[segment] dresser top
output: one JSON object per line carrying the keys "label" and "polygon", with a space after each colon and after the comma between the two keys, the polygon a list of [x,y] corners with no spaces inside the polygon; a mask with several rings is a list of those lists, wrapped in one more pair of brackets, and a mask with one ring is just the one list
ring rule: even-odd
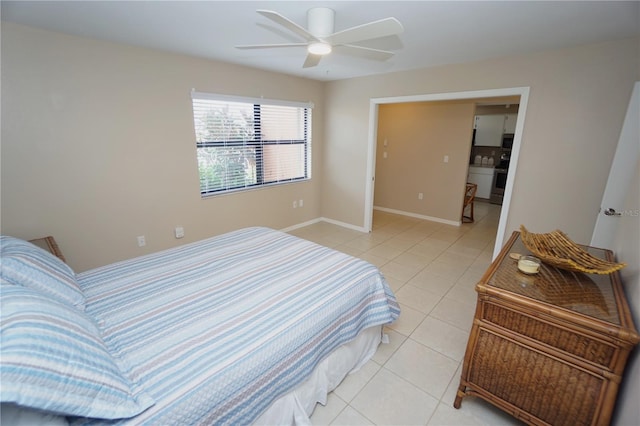
{"label": "dresser top", "polygon": [[[533,299],[578,313],[619,326],[624,325],[621,320],[614,281],[619,279],[617,273],[601,275],[567,271],[542,263],[538,273],[533,275],[524,274],[518,270],[517,261],[509,257],[509,253],[518,253],[522,255],[532,254],[524,245],[517,230],[496,259],[496,268],[489,268],[493,272],[485,279],[488,286],[503,290]],[[593,255],[602,259],[613,260],[613,255],[610,250],[581,246]]]}

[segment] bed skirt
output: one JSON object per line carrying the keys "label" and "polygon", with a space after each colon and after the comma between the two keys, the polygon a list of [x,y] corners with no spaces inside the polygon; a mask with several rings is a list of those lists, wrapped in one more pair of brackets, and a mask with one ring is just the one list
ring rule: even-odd
{"label": "bed skirt", "polygon": [[348,374],[356,372],[374,355],[381,340],[382,332],[382,326],[375,326],[362,331],[355,340],[341,346],[332,353],[317,366],[309,378],[292,391],[275,401],[256,421],[255,425],[311,425],[310,417],[317,403],[325,405],[328,393],[335,389]]}

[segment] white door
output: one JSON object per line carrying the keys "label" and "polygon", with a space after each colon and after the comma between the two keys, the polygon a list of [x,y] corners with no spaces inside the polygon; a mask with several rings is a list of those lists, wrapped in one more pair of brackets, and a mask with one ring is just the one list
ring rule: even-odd
{"label": "white door", "polygon": [[[603,197],[600,211],[590,245],[611,249],[616,256],[618,261],[627,263],[620,273],[635,324],[639,325],[640,309],[640,242],[638,238],[640,227],[640,209],[638,208],[640,184],[640,83],[636,81],[627,112]],[[634,379],[640,376],[640,353],[636,351],[630,356],[625,373],[626,378],[621,385],[612,425],[623,425],[636,424],[640,413],[637,402],[637,396],[640,392],[640,381]],[[615,209],[616,213],[604,214],[608,209]]]}
{"label": "white door", "polygon": [[613,160],[602,201],[600,210],[592,236],[590,245],[592,246],[611,249],[619,220],[639,220],[630,212],[624,211],[624,201],[632,185],[635,169],[640,158],[640,82],[636,82],[633,91],[618,143],[617,149]]}

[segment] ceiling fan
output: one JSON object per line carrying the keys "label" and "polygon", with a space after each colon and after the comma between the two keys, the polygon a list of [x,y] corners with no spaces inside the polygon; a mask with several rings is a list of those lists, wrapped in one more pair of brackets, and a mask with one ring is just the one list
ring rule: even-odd
{"label": "ceiling fan", "polygon": [[256,49],[294,47],[306,47],[308,53],[302,68],[308,68],[318,65],[323,55],[330,53],[333,47],[339,46],[342,51],[375,60],[384,61],[393,56],[393,52],[365,47],[352,44],[372,39],[395,35],[402,33],[404,29],[402,25],[396,18],[390,17],[356,26],[334,33],[334,25],[335,11],[329,8],[320,7],[309,9],[307,13],[307,30],[277,12],[266,10],[256,10],[260,14],[303,38],[305,42],[295,43],[271,44],[241,45],[235,47],[239,49]]}

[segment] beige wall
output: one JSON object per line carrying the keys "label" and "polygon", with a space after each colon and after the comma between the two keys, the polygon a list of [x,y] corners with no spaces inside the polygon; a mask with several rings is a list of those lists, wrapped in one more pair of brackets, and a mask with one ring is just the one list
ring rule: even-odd
{"label": "beige wall", "polygon": [[[260,225],[282,228],[318,218],[320,214],[320,163],[323,140],[323,83],[200,59],[114,44],[38,30],[2,22],[2,233],[28,239],[51,234],[55,236],[71,265],[78,271],[200,239],[244,226]],[[311,181],[204,199],[200,198],[190,93],[192,88],[201,91],[246,96],[314,102],[313,123],[313,177]],[[172,234],[176,225],[185,227],[185,239],[176,240]],[[137,235],[146,235],[147,246],[139,249],[136,240]],[[304,208],[292,209],[292,202],[304,198]]]}
{"label": "beige wall", "polygon": [[[479,115],[504,114],[517,114],[519,109],[519,105],[515,105],[511,104],[508,108],[504,105],[476,105],[476,114]],[[516,97],[514,102],[519,102],[519,98]]]}
{"label": "beige wall", "polygon": [[561,228],[578,242],[589,242],[634,81],[640,78],[638,38],[473,63],[453,65],[330,82],[326,92],[326,143],[324,151],[322,197],[322,216],[363,227],[369,127],[369,106],[371,98],[378,98],[516,87],[531,87],[510,213],[505,236],[509,236],[521,223],[538,232]]}
{"label": "beige wall", "polygon": [[[2,233],[28,238],[54,233],[75,268],[79,270],[209,236],[242,226],[258,224],[281,228],[321,217],[363,227],[369,120],[370,98],[527,86],[531,88],[520,156],[506,235],[523,223],[536,232],[559,228],[581,243],[589,240],[633,82],[640,77],[638,38],[494,60],[322,83],[238,66],[42,31],[4,22],[2,26]],[[201,200],[198,190],[189,90],[193,89],[229,94],[315,102],[313,125],[313,180],[306,182]],[[176,225],[185,226],[186,239],[176,241],[171,233]],[[135,236],[146,235],[148,246],[137,248]],[[292,200],[305,199],[303,209],[292,209]]]}
{"label": "beige wall", "polygon": [[[510,212],[506,225],[505,238],[522,223],[535,232],[544,232],[560,228],[578,243],[589,243],[635,80],[640,80],[640,38],[631,39],[467,64],[454,65],[331,82],[326,89],[326,142],[323,153],[322,216],[361,226],[364,222],[370,99],[528,86],[530,90]],[[626,419],[638,419],[637,386],[626,383],[619,397],[614,424],[625,424]],[[633,357],[625,381],[637,381],[637,357]],[[637,254],[638,234],[633,232],[622,238]],[[628,291],[633,312],[637,312],[640,306],[636,291]],[[623,284],[628,288],[637,284],[637,277]]]}
{"label": "beige wall", "polygon": [[[380,105],[378,113],[378,124],[376,158],[376,177],[374,199],[375,206],[457,223],[460,219],[470,152],[474,112],[474,104],[470,102],[418,102]],[[418,193],[423,193],[423,200],[418,199]],[[449,159],[448,163],[443,162],[445,154]],[[383,146],[386,139],[387,147]],[[382,154],[387,153],[387,158]]]}

